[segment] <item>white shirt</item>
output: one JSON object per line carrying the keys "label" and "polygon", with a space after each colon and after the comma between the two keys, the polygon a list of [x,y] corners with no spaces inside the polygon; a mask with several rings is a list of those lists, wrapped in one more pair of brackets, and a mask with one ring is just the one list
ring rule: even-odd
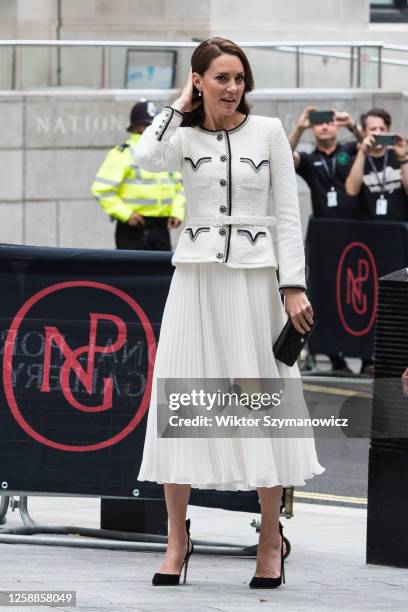
{"label": "white shirt", "polygon": [[165,107],[143,134],[134,150],[135,163],[150,171],[182,171],[186,200],[186,227],[180,237],[172,259],[172,264],[194,262],[215,262],[236,268],[279,267],[280,288],[297,286],[305,288],[305,267],[296,179],[291,149],[279,119],[250,115],[235,129],[212,131],[199,126],[181,128],[182,114],[170,107]]}

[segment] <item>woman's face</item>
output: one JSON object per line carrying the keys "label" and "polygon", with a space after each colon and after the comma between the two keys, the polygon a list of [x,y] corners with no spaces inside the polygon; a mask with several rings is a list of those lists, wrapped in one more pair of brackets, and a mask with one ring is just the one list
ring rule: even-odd
{"label": "woman's face", "polygon": [[197,89],[201,90],[206,112],[213,115],[217,115],[230,116],[235,112],[239,104],[245,88],[245,77],[243,65],[240,59],[236,56],[229,54],[222,54],[213,60],[203,76],[195,72],[193,74],[193,82]]}

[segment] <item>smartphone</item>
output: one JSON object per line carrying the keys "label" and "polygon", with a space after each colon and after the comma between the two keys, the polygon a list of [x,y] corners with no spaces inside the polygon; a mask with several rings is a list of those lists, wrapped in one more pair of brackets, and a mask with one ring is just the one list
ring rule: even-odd
{"label": "smartphone", "polygon": [[375,144],[383,146],[393,146],[396,142],[396,136],[393,134],[379,134],[375,135]]}
{"label": "smartphone", "polygon": [[311,125],[317,125],[325,123],[330,123],[334,121],[334,111],[310,111],[309,116],[309,121]]}

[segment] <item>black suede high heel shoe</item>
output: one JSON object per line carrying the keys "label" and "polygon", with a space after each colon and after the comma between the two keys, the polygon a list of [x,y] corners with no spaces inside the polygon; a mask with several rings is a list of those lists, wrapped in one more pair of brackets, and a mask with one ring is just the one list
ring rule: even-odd
{"label": "black suede high heel shoe", "polygon": [[279,587],[283,583],[285,583],[284,558],[283,545],[283,528],[280,522],[279,524],[279,530],[281,537],[281,571],[279,577],[261,577],[253,576],[249,584],[250,588],[265,588],[273,589]]}
{"label": "black suede high heel shoe", "polygon": [[[186,583],[186,578],[189,559],[194,550],[194,546],[192,541],[190,537],[190,519],[186,519],[186,529],[188,537],[187,542],[187,550],[183,562],[181,569],[180,574],[155,573],[152,580],[152,584],[155,586],[164,585],[178,585],[181,577],[181,573],[184,566],[184,572],[183,583]],[[191,550],[190,547],[190,542],[191,544]]]}

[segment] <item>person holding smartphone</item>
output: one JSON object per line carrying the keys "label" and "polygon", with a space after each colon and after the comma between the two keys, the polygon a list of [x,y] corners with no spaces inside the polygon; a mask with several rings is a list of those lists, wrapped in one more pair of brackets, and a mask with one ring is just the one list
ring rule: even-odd
{"label": "person holding smartphone", "polygon": [[[346,192],[345,181],[357,151],[357,144],[356,140],[349,141],[343,144],[338,143],[338,136],[341,128],[346,128],[359,140],[361,136],[359,129],[350,115],[346,112],[339,112],[334,109],[327,111],[319,111],[313,106],[307,106],[301,114],[293,131],[289,134],[288,138],[291,145],[296,172],[302,177],[310,188],[312,204],[313,216],[317,218],[358,218],[360,214],[360,202],[358,197],[349,196]],[[328,356],[331,362],[332,373],[347,374],[352,372],[342,354]],[[311,129],[315,140],[315,148],[310,152],[296,150],[301,137],[305,131]],[[315,357],[310,353],[302,370],[306,371],[315,366]]]}
{"label": "person holding smartphone", "polygon": [[359,196],[361,203],[361,216],[366,219],[379,220],[408,221],[408,163],[407,140],[399,134],[390,135],[391,121],[391,116],[386,110],[379,108],[373,108],[361,116],[361,121],[364,137],[346,181],[346,191],[351,196]]}
{"label": "person holding smartphone", "polygon": [[[361,218],[375,220],[408,221],[408,165],[407,142],[400,134],[390,135],[391,115],[385,110],[381,108],[373,108],[361,115],[361,123],[364,137],[346,181],[346,190],[349,195],[359,197],[361,202]],[[370,375],[374,373],[373,359],[366,359],[362,361],[361,373]]]}
{"label": "person holding smartphone", "polygon": [[[347,195],[345,188],[345,181],[357,151],[357,141],[362,138],[358,127],[350,115],[346,112],[340,112],[333,109],[329,111],[318,111],[314,106],[308,106],[301,114],[294,129],[288,137],[292,149],[296,172],[305,180],[311,191],[312,208],[314,217],[345,218],[359,218],[359,198]],[[315,142],[315,148],[310,152],[296,150],[301,137],[305,131],[311,129]],[[339,133],[342,128],[346,128],[356,137],[352,140],[342,144],[338,142]]]}

